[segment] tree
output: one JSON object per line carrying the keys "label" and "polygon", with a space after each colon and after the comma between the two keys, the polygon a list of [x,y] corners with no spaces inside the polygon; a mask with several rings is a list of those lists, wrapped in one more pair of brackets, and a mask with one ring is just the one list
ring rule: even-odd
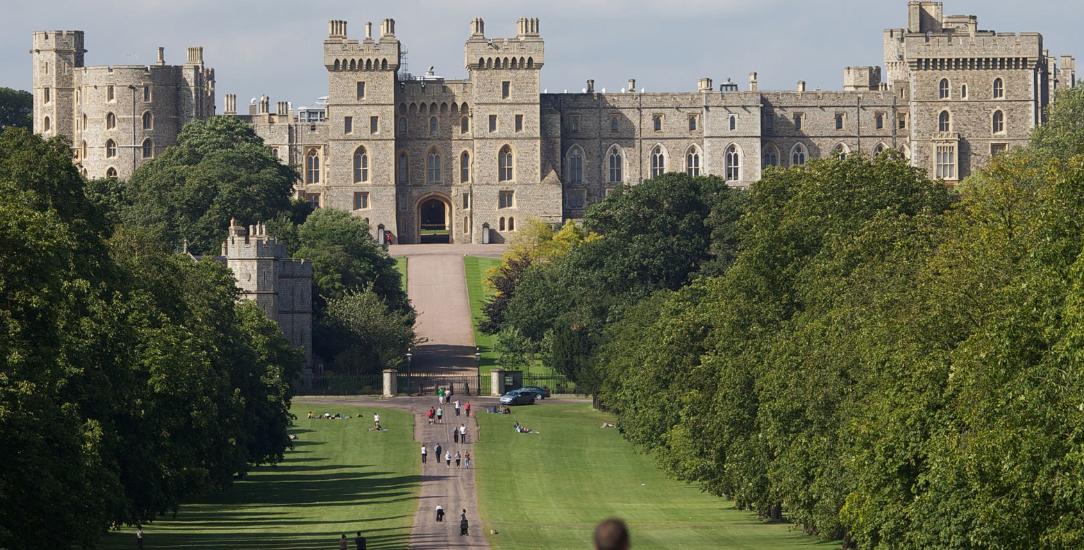
{"label": "tree", "polygon": [[399,367],[416,340],[413,328],[414,314],[395,310],[387,306],[377,294],[370,289],[351,291],[328,302],[326,314],[329,322],[346,336],[342,351],[332,361],[336,372],[344,374],[368,374],[377,373],[384,369]]}
{"label": "tree", "polygon": [[190,251],[199,254],[213,253],[224,239],[231,217],[243,224],[269,220],[290,210],[290,196],[297,176],[293,169],[279,162],[247,123],[232,117],[215,117],[188,123],[180,133],[176,144],[136,170],[129,183],[131,206],[123,217],[126,222],[160,229],[163,237],[176,248],[186,240]]}
{"label": "tree", "polygon": [[507,370],[528,370],[532,359],[532,343],[513,327],[502,330],[497,335],[495,350],[498,356],[498,363]]}
{"label": "tree", "polygon": [[0,131],[8,127],[32,130],[33,126],[33,95],[28,92],[4,87],[0,87]]}

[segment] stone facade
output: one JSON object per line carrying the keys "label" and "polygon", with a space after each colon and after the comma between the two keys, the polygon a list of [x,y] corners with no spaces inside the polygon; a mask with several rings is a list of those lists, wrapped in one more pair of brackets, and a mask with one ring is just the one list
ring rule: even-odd
{"label": "stone facade", "polygon": [[[755,72],[742,87],[729,81],[715,88],[711,78],[702,78],[692,92],[644,93],[632,78],[620,92],[597,90],[590,79],[581,93],[540,93],[540,74],[546,58],[538,19],[520,18],[513,38],[486,38],[484,20],[473,19],[464,49],[465,80],[447,80],[430,72],[417,77],[402,70],[402,47],[395,34],[395,20],[383,20],[375,37],[370,22],[361,38],[349,38],[346,21],[331,21],[323,46],[323,63],[328,75],[328,94],[320,108],[295,110],[288,102],[278,102],[272,113],[270,98],[253,99],[246,114],[237,112],[235,95],[225,95],[225,115],[246,118],[281,160],[297,167],[302,176],[296,193],[319,206],[347,210],[369,222],[375,235],[404,243],[421,242],[424,230],[448,229],[451,242],[503,242],[529,216],[552,222],[582,218],[587,207],[618,186],[633,185],[664,172],[719,175],[737,187],[757,181],[768,166],[798,166],[814,158],[860,152],[871,156],[891,148],[951,186],[1000,152],[1025,143],[1032,129],[1043,123],[1044,112],[1058,87],[1075,85],[1075,60],[1071,57],[1053,58],[1037,33],[1014,34],[980,30],[975,16],[944,16],[942,2],[908,1],[906,26],[883,31],[884,67],[846,67],[841,91],[808,90],[802,81],[794,91],[760,91]],[[54,58],[74,67],[82,67],[82,33],[54,33],[54,42],[35,33],[35,114],[53,116],[54,131],[79,136],[70,115],[40,102],[40,86],[53,86],[65,106],[77,85],[38,66]],[[106,163],[88,151],[80,161],[98,176]],[[213,88],[213,72],[203,75],[204,88],[191,88],[196,96]],[[110,107],[95,95],[92,121]],[[146,68],[139,68],[121,79],[134,82]],[[100,143],[104,136],[95,132],[89,142]],[[167,144],[174,136],[156,138]]]}
{"label": "stone facade", "polygon": [[228,237],[222,246],[221,255],[218,259],[226,263],[233,273],[243,299],[254,301],[265,314],[279,325],[288,341],[293,345],[303,349],[306,369],[312,368],[312,265],[302,260],[291,259],[284,245],[267,235],[265,226],[259,224],[247,228],[236,224],[232,219]]}
{"label": "stone facade", "polygon": [[184,65],[165,65],[164,50],[159,47],[157,64],[148,66],[138,65],[86,67],[84,63],[84,35],[82,31],[43,31],[33,33],[33,71],[34,131],[45,136],[64,135],[72,139],[74,160],[85,176],[92,178],[117,177],[125,180],[142,164],[173,143],[184,124],[192,120],[214,116],[214,70],[205,66],[202,47],[189,47]]}

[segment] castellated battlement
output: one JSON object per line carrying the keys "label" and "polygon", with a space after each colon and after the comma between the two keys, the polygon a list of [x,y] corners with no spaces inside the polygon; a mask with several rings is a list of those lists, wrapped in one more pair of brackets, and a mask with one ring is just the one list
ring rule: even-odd
{"label": "castellated battlement", "polygon": [[487,39],[484,35],[484,20],[477,18],[470,23],[472,32],[464,48],[465,64],[467,68],[478,70],[485,69],[525,69],[540,70],[544,63],[544,43],[540,33],[540,20],[536,18],[520,18],[517,22],[517,35],[512,38],[499,38]]}
{"label": "castellated battlement", "polygon": [[342,20],[333,20],[329,22],[329,34],[324,43],[324,63],[329,71],[362,71],[385,70],[397,71],[400,63],[400,44],[394,33],[395,23],[393,19],[385,19],[381,25],[381,34],[377,40],[372,37],[372,22],[365,24],[365,35],[362,40],[350,39],[347,34],[347,22]]}
{"label": "castellated battlement", "polygon": [[53,50],[76,53],[81,66],[82,57],[86,50],[84,48],[84,31],[74,30],[57,30],[53,31],[37,31],[33,33],[33,47],[31,53],[35,53],[42,50]]}
{"label": "castellated battlement", "polygon": [[222,256],[233,259],[287,258],[288,254],[284,245],[273,237],[267,234],[265,225],[260,223],[246,227],[237,224],[237,219],[231,219],[228,236],[222,247]]}

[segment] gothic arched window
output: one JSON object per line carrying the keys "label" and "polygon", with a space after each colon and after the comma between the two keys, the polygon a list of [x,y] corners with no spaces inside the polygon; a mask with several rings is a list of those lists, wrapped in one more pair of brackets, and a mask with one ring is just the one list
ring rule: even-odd
{"label": "gothic arched window", "polygon": [[1005,122],[1004,113],[1000,110],[998,110],[993,113],[992,120],[992,132],[996,134],[1004,133],[1005,129]]}
{"label": "gothic arched window", "polygon": [[567,180],[569,184],[579,185],[583,183],[583,154],[581,150],[578,146],[574,146],[570,151],[568,155],[567,174]]}
{"label": "gothic arched window", "polygon": [[694,146],[689,148],[686,154],[686,172],[688,176],[696,177],[700,175],[701,171],[701,157],[699,149]]}
{"label": "gothic arched window", "polygon": [[736,145],[732,145],[725,151],[725,181],[739,181],[741,178],[741,156]]}
{"label": "gothic arched window", "polygon": [[366,149],[363,147],[359,147],[355,152],[353,156],[353,181],[356,183],[365,182],[369,181],[369,160]]}
{"label": "gothic arched window", "polygon": [[142,146],[142,158],[149,159],[153,157],[153,142],[149,137],[143,141]]}
{"label": "gothic arched window", "polygon": [[949,111],[943,111],[939,114],[938,121],[938,128],[939,132],[949,132],[951,128],[951,117]]}
{"label": "gothic arched window", "polygon": [[950,95],[950,83],[947,78],[941,80],[939,84],[939,99],[949,99]]}
{"label": "gothic arched window", "polygon": [[619,183],[623,182],[623,157],[619,148],[615,145],[610,150],[608,157],[608,182],[613,183]]}
{"label": "gothic arched window", "polygon": [[651,167],[650,171],[652,179],[658,177],[665,173],[666,167],[666,161],[664,153],[661,146],[656,146],[651,153]]}
{"label": "gothic arched window", "polygon": [[306,157],[306,183],[311,184],[316,184],[320,183],[320,158],[316,150],[311,150]]}
{"label": "gothic arched window", "polygon": [[806,147],[802,144],[798,143],[791,149],[791,166],[803,166],[806,162],[808,154]]}
{"label": "gothic arched window", "polygon": [[468,183],[470,180],[470,156],[468,152],[464,151],[461,155],[460,160],[460,177],[461,183]]}
{"label": "gothic arched window", "polygon": [[504,145],[500,150],[498,156],[498,181],[512,181],[514,176],[514,163],[513,154],[510,145]]}
{"label": "gothic arched window", "polygon": [[432,150],[427,156],[427,183],[437,183],[441,182],[441,159],[439,154]]}

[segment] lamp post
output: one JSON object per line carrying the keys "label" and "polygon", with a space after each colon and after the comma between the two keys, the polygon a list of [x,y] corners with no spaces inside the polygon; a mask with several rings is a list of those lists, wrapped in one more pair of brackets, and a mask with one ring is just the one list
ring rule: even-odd
{"label": "lamp post", "polygon": [[412,360],[413,354],[409,352],[405,354],[408,369],[412,368]]}
{"label": "lamp post", "polygon": [[480,364],[481,356],[480,351],[477,346],[474,356],[476,361],[476,388],[480,397],[482,395],[481,390],[481,381],[482,377],[480,369]]}

